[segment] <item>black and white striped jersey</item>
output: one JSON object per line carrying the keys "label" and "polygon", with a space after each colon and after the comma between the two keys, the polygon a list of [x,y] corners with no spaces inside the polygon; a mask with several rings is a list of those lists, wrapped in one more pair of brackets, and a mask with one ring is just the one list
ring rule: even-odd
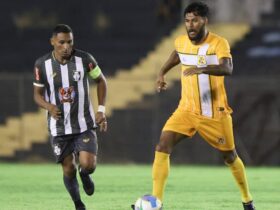
{"label": "black and white striped jersey", "polygon": [[95,128],[96,126],[93,108],[90,98],[88,77],[88,73],[92,67],[96,65],[96,61],[90,54],[80,50],[74,49],[70,61],[63,65],[56,60],[51,52],[37,59],[35,63],[34,74],[34,86],[45,87],[45,100],[50,103],[55,105],[62,111],[62,116],[59,120],[55,120],[48,112],[48,127],[49,131],[52,136],[57,136],[80,133],[85,131],[91,128]]}

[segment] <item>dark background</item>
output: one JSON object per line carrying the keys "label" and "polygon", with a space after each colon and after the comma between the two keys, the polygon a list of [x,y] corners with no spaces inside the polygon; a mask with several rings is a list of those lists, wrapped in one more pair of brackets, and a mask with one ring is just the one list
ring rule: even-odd
{"label": "dark background", "polygon": [[[1,98],[0,133],[4,133],[10,119],[21,119],[26,112],[35,113],[39,110],[33,101],[32,75],[34,60],[52,49],[49,43],[52,28],[59,23],[69,24],[73,28],[76,47],[92,53],[108,78],[113,78],[120,69],[127,70],[144,58],[159,42],[181,24],[182,9],[189,1],[157,1],[144,0],[140,1],[122,0],[116,1],[112,0],[100,1],[83,0],[79,2],[46,0],[38,1],[28,0],[24,1],[6,1],[2,2],[0,14],[1,27],[0,36],[0,88]],[[245,18],[236,10],[232,9],[236,14],[223,16],[222,12],[230,6],[234,6],[236,1],[227,1],[229,4],[221,4],[217,1],[206,1],[214,11],[210,19],[215,23],[220,22],[228,22],[243,23],[246,19],[252,30],[232,48],[234,67],[234,74],[226,80],[229,102],[234,110],[233,117],[237,150],[248,165],[280,165],[280,146],[279,73],[280,43],[279,17],[280,5],[279,1],[270,1],[272,6],[270,10],[260,7],[257,18]],[[109,118],[110,127],[108,133],[99,135],[99,161],[106,163],[152,163],[154,152],[154,147],[158,140],[162,126],[176,107],[180,96],[180,83],[178,81],[164,93],[158,94],[151,93],[144,96],[140,102],[131,103],[121,109],[114,109]],[[205,164],[222,164],[222,158],[197,135],[191,140],[187,139],[177,147],[172,155],[172,161],[178,163]],[[54,161],[47,138],[44,143],[34,143],[30,149],[17,149],[13,155],[0,155],[0,161]],[[15,133],[19,133],[18,137],[8,136],[10,143],[21,141],[26,133],[21,133],[20,127],[14,127]],[[0,143],[0,150],[5,151],[10,145],[6,143]],[[156,72],[161,67],[156,65]]]}

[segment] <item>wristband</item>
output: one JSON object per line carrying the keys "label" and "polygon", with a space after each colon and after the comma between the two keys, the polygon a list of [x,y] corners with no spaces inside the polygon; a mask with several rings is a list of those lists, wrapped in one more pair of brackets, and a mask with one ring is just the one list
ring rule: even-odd
{"label": "wristband", "polygon": [[100,105],[98,106],[98,110],[96,111],[100,112],[105,113],[106,108],[104,107],[106,106]]}

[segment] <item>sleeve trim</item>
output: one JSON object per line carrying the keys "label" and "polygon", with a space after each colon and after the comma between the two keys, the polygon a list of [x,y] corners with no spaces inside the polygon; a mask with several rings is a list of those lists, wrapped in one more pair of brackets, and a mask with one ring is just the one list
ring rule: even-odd
{"label": "sleeve trim", "polygon": [[33,85],[39,87],[44,87],[46,85],[42,84],[33,82]]}

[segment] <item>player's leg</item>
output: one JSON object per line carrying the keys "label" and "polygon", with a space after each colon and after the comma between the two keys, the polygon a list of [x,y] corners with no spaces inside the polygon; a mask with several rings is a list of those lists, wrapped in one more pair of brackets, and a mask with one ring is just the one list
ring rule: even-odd
{"label": "player's leg", "polygon": [[67,136],[63,136],[51,137],[51,143],[53,150],[54,155],[56,159],[56,162],[61,164],[63,172],[63,178],[64,184],[72,199],[75,205],[76,209],[77,210],[85,210],[85,206],[81,200],[80,195],[78,182],[76,176],[76,170],[75,157],[73,153],[74,149],[73,138],[75,137],[72,135],[65,135]]}
{"label": "player's leg", "polygon": [[163,199],[163,195],[167,178],[169,174],[170,164],[170,155],[172,152],[174,146],[182,140],[182,139],[187,136],[171,131],[163,131],[161,134],[160,140],[157,146],[156,147],[155,156],[153,164],[152,174],[153,178],[153,192],[152,194],[157,197],[161,200]]}
{"label": "player's leg", "polygon": [[88,130],[83,133],[77,138],[75,142],[76,146],[75,145],[75,150],[79,155],[79,172],[83,185],[84,191],[85,191],[87,195],[92,195],[94,192],[95,188],[94,183],[91,177],[91,175],[95,170],[97,162],[97,152],[98,148],[97,141],[97,137],[95,131],[91,130]]}
{"label": "player's leg", "polygon": [[75,158],[73,154],[70,154],[64,158],[61,164],[62,166],[63,172],[63,176],[64,184],[72,199],[75,205],[76,209],[77,210],[85,210],[85,206],[81,200],[79,189],[79,185],[76,176],[76,171]]}
{"label": "player's leg", "polygon": [[190,115],[186,112],[183,112],[177,109],[167,121],[163,128],[158,145],[156,147],[155,156],[153,164],[152,177],[153,175],[153,195],[157,197],[161,200],[163,199],[163,195],[166,182],[167,178],[169,174],[170,162],[169,157],[175,145],[179,143],[183,138],[188,137],[192,137],[196,131],[194,127],[195,119]]}
{"label": "player's leg", "polygon": [[228,165],[234,177],[239,188],[240,189],[242,202],[245,210],[253,210],[255,209],[253,205],[251,192],[250,194],[247,178],[244,165],[242,161],[237,154],[235,148],[234,150],[228,151],[220,151],[223,156],[225,164]]}
{"label": "player's leg", "polygon": [[[252,201],[252,197],[249,191],[248,182],[246,176],[244,165],[242,161],[238,156],[235,149],[235,148],[232,123],[232,119],[230,115],[225,114],[219,119],[211,120],[213,119],[201,119],[199,128],[198,132],[208,143],[217,149],[222,153],[226,165],[228,165],[237,183],[241,193],[242,203],[249,203]],[[254,210],[254,208],[249,209],[247,210]]]}
{"label": "player's leg", "polygon": [[79,161],[80,163],[79,168],[79,172],[83,185],[84,190],[88,196],[93,194],[95,189],[93,180],[92,179],[90,175],[95,171],[97,159],[96,155],[93,154],[88,152],[82,151],[79,154]]}

